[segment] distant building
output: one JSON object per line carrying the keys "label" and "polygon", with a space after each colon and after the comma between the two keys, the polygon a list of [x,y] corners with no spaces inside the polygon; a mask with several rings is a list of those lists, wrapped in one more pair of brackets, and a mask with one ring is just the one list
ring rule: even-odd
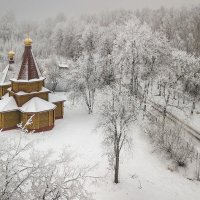
{"label": "distant building", "polygon": [[15,53],[12,51],[11,50],[8,54],[8,62],[9,62],[7,66],[5,68],[1,74],[0,79],[0,99],[8,92],[7,89],[12,86],[11,85],[10,79],[15,77],[16,76],[16,72],[17,68],[15,65],[14,59]]}
{"label": "distant building", "polygon": [[[54,56],[54,66],[49,66],[49,65],[51,58],[44,60],[40,61],[41,65],[43,69],[43,74],[45,74],[47,78],[46,85],[46,87],[52,90],[53,89],[53,85],[52,81],[48,76],[49,71],[50,73],[55,72],[58,76],[57,75],[58,82],[56,86],[55,91],[64,92],[66,91],[67,82],[66,77],[68,73],[69,75],[70,69],[72,69],[74,67],[74,63],[72,60],[68,60],[65,58],[59,56]],[[47,63],[49,64],[46,64]],[[55,76],[56,78],[56,75]]]}
{"label": "distant building", "polygon": [[56,88],[56,91],[63,92],[67,91],[66,90],[66,84],[67,84],[65,79],[67,74],[69,73],[70,69],[72,69],[74,64],[73,61],[69,60],[58,60],[57,63],[58,61],[59,71],[60,73],[63,78],[62,77],[62,81],[59,82]]}
{"label": "distant building", "polygon": [[17,128],[17,124],[21,122],[25,125],[28,120],[32,117],[32,123],[26,127],[29,131],[35,130],[36,132],[45,131],[49,130],[53,128],[55,124],[55,119],[63,118],[64,112],[64,100],[51,93],[48,89],[44,87],[44,82],[45,78],[41,74],[34,57],[31,49],[32,41],[29,37],[24,40],[25,48],[22,59],[22,63],[19,71],[17,74],[17,78],[14,78],[16,74],[14,62],[14,52],[9,52],[9,65],[5,69],[1,78],[0,88],[1,90],[0,97],[2,97],[2,100],[0,100],[0,130],[7,130]]}

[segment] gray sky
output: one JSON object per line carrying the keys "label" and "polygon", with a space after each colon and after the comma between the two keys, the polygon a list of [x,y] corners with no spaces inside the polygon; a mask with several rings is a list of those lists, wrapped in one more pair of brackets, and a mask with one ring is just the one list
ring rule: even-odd
{"label": "gray sky", "polygon": [[127,9],[154,8],[159,8],[160,6],[171,7],[191,6],[192,5],[200,4],[200,0],[0,0],[0,16],[4,14],[7,10],[12,10],[15,12],[16,16],[19,20],[26,20],[24,21],[30,20],[34,21],[39,19],[43,19],[54,16],[61,12],[68,16],[74,16],[86,13],[91,13],[123,8]]}

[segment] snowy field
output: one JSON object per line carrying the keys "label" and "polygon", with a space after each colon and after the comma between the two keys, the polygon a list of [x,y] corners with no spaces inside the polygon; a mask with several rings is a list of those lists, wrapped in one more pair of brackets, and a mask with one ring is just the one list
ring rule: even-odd
{"label": "snowy field", "polygon": [[[65,108],[65,115],[63,120],[57,120],[56,123],[55,128],[51,131],[43,133],[37,133],[33,135],[24,135],[25,139],[35,141],[35,148],[42,150],[52,149],[56,152],[60,152],[63,147],[69,147],[77,156],[77,164],[85,166],[95,166],[95,170],[91,172],[91,175],[102,177],[97,180],[88,188],[94,195],[94,200],[176,200],[198,200],[200,197],[200,183],[198,182],[188,180],[186,174],[185,176],[177,171],[171,172],[168,168],[170,162],[153,152],[153,148],[146,137],[140,129],[138,125],[133,125],[131,130],[133,141],[131,150],[127,153],[122,152],[120,167],[120,183],[116,185],[113,182],[113,176],[109,167],[102,143],[102,131],[95,129],[98,121],[98,114],[97,112],[92,115],[88,115],[86,109],[80,106],[73,106],[69,103],[66,103]],[[19,138],[19,130],[0,133],[2,137],[9,134],[9,137]]]}

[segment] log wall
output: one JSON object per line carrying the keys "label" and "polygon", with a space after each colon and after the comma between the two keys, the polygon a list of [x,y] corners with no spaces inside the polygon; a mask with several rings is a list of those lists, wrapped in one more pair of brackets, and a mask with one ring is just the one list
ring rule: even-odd
{"label": "log wall", "polygon": [[55,110],[55,117],[56,119],[60,119],[63,118],[64,112],[64,102],[55,102],[54,104],[57,106]]}
{"label": "log wall", "polygon": [[12,91],[16,93],[20,91],[26,92],[29,93],[33,92],[37,92],[41,91],[43,86],[44,86],[44,80],[40,80],[42,81],[28,82],[16,82],[12,81],[11,83]]}
{"label": "log wall", "polygon": [[15,99],[18,106],[20,107],[34,97],[38,97],[47,101],[48,101],[48,92],[38,93],[33,93],[25,95],[17,95],[12,92],[9,92],[9,96],[13,96]]}
{"label": "log wall", "polygon": [[6,94],[8,92],[7,89],[11,87],[11,84],[7,84],[9,85],[4,85],[0,86],[0,98]]}
{"label": "log wall", "polygon": [[45,131],[46,130],[50,130],[54,125],[55,120],[54,117],[54,110],[50,110],[52,111],[48,111],[39,113],[23,113],[21,114],[21,118],[24,125],[30,118],[30,117],[34,115],[34,117],[32,119],[33,123],[30,125],[29,125],[26,127],[29,131],[34,130],[35,130],[35,132]]}
{"label": "log wall", "polygon": [[10,112],[0,113],[0,129],[4,129],[3,130],[15,128],[17,127],[17,124],[19,124],[21,120],[20,117],[20,112],[18,111],[12,111]]}

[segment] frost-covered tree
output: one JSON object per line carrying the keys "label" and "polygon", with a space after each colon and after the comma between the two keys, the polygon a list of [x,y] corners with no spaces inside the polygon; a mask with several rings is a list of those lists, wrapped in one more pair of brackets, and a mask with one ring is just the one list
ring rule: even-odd
{"label": "frost-covered tree", "polygon": [[103,129],[104,137],[103,142],[107,149],[107,153],[109,161],[111,166],[114,170],[114,183],[119,183],[120,156],[120,154],[123,148],[131,143],[131,134],[129,129],[132,123],[136,120],[137,114],[137,105],[132,96],[131,96],[129,91],[121,87],[121,85],[118,85],[107,91],[109,92],[106,95],[107,100],[101,105],[101,112],[99,124],[99,127]]}
{"label": "frost-covered tree", "polygon": [[68,76],[68,84],[70,84],[71,91],[77,93],[84,98],[86,105],[88,109],[88,113],[91,114],[93,111],[95,101],[95,97],[96,91],[99,86],[99,68],[98,70],[99,64],[99,59],[98,55],[94,55],[86,53],[83,53],[83,54],[79,59],[73,69],[70,70],[70,76]]}
{"label": "frost-covered tree", "polygon": [[138,66],[140,62],[143,42],[144,41],[141,34],[141,25],[139,21],[140,20],[134,19],[126,23],[125,27],[121,27],[121,30],[118,35],[115,41],[114,54],[113,56],[117,63],[121,66],[125,67],[130,83],[130,88],[131,94],[136,93],[137,89],[138,71]]}
{"label": "frost-covered tree", "polygon": [[29,150],[30,144],[22,145],[19,144],[12,140],[9,140],[6,138],[2,139],[1,138],[0,155],[0,164],[1,162],[0,169],[1,178],[0,187],[0,199],[5,200],[16,199],[20,199],[22,198],[25,191],[21,191],[22,188],[26,186],[27,181],[30,177],[31,173],[33,173],[34,169],[31,165],[25,165],[26,161],[25,157],[23,156],[24,152]]}
{"label": "frost-covered tree", "polygon": [[10,11],[8,12],[0,18],[0,38],[2,38],[4,43],[12,38],[12,37],[16,30],[15,25],[16,25],[15,16],[13,12]]}
{"label": "frost-covered tree", "polygon": [[141,79],[151,81],[158,73],[162,69],[160,69],[163,65],[166,66],[166,60],[168,56],[170,50],[169,45],[166,40],[161,34],[157,33],[153,33],[150,28],[147,24],[142,24],[137,18],[133,18],[126,23],[124,27],[123,25],[116,38],[113,56],[116,62],[123,66],[126,70],[126,76],[130,82],[130,90],[132,94],[137,94],[139,83]]}
{"label": "frost-covered tree", "polygon": [[101,82],[102,86],[108,85],[112,84],[115,80],[115,73],[114,75],[115,68],[114,59],[112,55],[114,43],[114,41],[116,37],[117,27],[111,26],[112,27],[104,28],[102,32],[100,38],[98,42],[97,51],[100,57],[101,76]]}
{"label": "frost-covered tree", "polygon": [[173,74],[175,76],[174,79],[173,88],[175,89],[179,89],[183,94],[187,93],[190,95],[192,103],[191,110],[191,114],[193,114],[195,107],[196,102],[199,100],[199,90],[200,92],[199,78],[200,74],[199,73],[199,59],[192,55],[188,54],[184,51],[179,51],[175,50],[172,54],[172,61],[171,65]]}
{"label": "frost-covered tree", "polygon": [[200,31],[199,26],[199,20],[200,18],[199,13],[200,7],[199,5],[188,8],[184,7],[178,9],[172,8],[169,9],[167,8],[162,7],[158,9],[154,10],[149,9],[145,9],[136,12],[137,17],[143,22],[146,22],[151,27],[153,31],[158,31],[164,33],[172,45],[174,47],[180,50],[180,49],[187,52],[188,53],[193,54],[199,56],[200,54],[200,40],[198,36]]}
{"label": "frost-covered tree", "polygon": [[91,172],[91,168],[87,167],[80,167],[74,164],[74,154],[66,149],[59,155],[54,155],[51,150],[44,152],[36,151],[33,147],[33,143],[27,142],[22,136],[19,141],[5,137],[0,140],[0,175],[1,179],[0,186],[0,200],[28,200],[26,199],[34,200],[50,200],[48,199],[62,200],[66,199],[73,200],[91,199],[91,195],[86,191],[85,185],[90,179],[94,177],[89,174]]}
{"label": "frost-covered tree", "polygon": [[55,92],[56,88],[59,83],[60,82],[61,82],[62,75],[59,69],[59,65],[57,60],[55,56],[52,57],[48,60],[47,61],[45,64],[44,69],[44,74],[47,79],[48,83],[52,86],[52,91]]}

